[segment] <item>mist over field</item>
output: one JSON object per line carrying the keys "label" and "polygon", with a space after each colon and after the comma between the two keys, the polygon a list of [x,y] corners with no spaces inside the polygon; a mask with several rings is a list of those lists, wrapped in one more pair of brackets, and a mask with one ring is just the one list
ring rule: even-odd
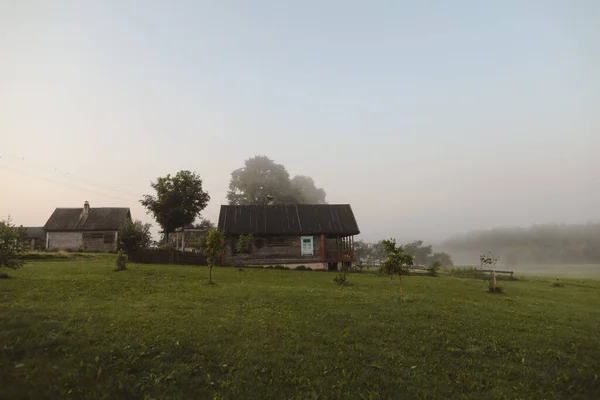
{"label": "mist over field", "polygon": [[479,265],[479,254],[490,251],[500,257],[499,266],[505,266],[522,273],[539,274],[549,274],[580,275],[584,276],[600,274],[600,223],[588,223],[586,224],[547,224],[528,227],[496,228],[459,235],[449,238],[439,245],[439,249],[451,255],[455,265]]}

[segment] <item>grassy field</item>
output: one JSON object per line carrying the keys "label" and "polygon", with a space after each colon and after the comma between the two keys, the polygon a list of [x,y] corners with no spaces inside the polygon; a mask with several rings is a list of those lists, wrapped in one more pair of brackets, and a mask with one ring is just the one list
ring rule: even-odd
{"label": "grassy field", "polygon": [[324,272],[215,268],[216,285],[207,285],[208,268],[200,267],[130,265],[127,271],[114,273],[112,261],[99,259],[58,262],[34,262],[10,274],[12,279],[0,280],[0,399],[87,398],[91,399],[176,398],[277,398],[400,398],[415,399],[466,398],[600,399],[600,280],[561,280],[565,287],[552,287],[552,279],[530,278],[503,283],[507,294],[487,294],[482,280],[447,277],[405,277],[406,300],[398,301],[398,281],[370,274],[350,274],[351,287],[338,287],[331,282],[335,274]]}

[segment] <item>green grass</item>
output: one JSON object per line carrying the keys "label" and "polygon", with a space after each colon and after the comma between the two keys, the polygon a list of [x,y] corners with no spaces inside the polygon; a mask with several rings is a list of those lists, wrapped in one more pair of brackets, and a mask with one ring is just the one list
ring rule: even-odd
{"label": "green grass", "polygon": [[105,261],[32,262],[0,282],[0,399],[87,398],[91,399],[148,398],[165,399],[244,398],[265,399],[302,398],[396,398],[419,399],[463,398],[600,399],[600,282],[591,280],[561,280],[565,287],[552,287],[553,280],[527,279],[502,282],[506,294],[488,294],[482,280],[441,277],[412,276],[404,278],[406,299],[399,302],[399,281],[370,274],[349,274],[351,286],[339,287],[332,282],[335,273],[226,268],[214,268],[215,285],[207,285],[207,267],[129,265],[126,272],[113,272],[114,262]]}

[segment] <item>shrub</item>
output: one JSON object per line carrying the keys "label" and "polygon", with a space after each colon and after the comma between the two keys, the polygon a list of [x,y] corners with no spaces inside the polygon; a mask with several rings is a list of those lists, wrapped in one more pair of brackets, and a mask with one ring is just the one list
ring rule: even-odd
{"label": "shrub", "polygon": [[564,284],[558,281],[560,280],[558,278],[555,283],[554,281],[552,284],[552,287],[564,287]]}
{"label": "shrub", "polygon": [[23,266],[24,263],[23,256],[27,252],[22,240],[22,234],[12,223],[10,216],[7,220],[0,220],[0,268],[18,269]]}
{"label": "shrub", "polygon": [[312,268],[304,266],[305,265],[300,265],[294,268],[296,270],[308,271],[312,271]]}
{"label": "shrub", "polygon": [[441,263],[437,261],[434,261],[430,266],[429,274],[432,276],[438,276],[439,271],[441,268]]}
{"label": "shrub", "polygon": [[289,270],[289,267],[281,265],[270,265],[272,266],[268,266],[267,269],[271,269],[284,270]]}
{"label": "shrub", "polygon": [[347,279],[346,274],[342,273],[339,273],[333,280],[337,285],[341,286],[345,286],[349,285],[349,283]]}
{"label": "shrub", "polygon": [[122,249],[118,251],[116,261],[116,266],[115,271],[123,271],[127,269],[126,267],[127,261],[127,255]]}
{"label": "shrub", "polygon": [[149,248],[152,240],[150,231],[151,225],[147,223],[145,224],[138,220],[134,221],[126,221],[120,228],[118,234],[118,248],[123,249],[128,253]]}
{"label": "shrub", "polygon": [[491,293],[504,293],[504,288],[496,283],[491,275],[489,278],[485,278],[484,281],[487,287],[488,292]]}
{"label": "shrub", "polygon": [[252,246],[254,241],[253,236],[251,233],[247,235],[240,235],[237,243],[236,250],[237,253],[248,253],[248,254],[252,252]]}

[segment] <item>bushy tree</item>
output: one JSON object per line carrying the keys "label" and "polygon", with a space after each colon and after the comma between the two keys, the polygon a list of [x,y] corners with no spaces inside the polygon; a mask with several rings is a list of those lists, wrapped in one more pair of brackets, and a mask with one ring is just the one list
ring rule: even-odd
{"label": "bushy tree", "polygon": [[417,240],[403,246],[406,253],[412,256],[414,260],[417,265],[426,265],[429,259],[429,258],[433,251],[431,245],[423,246],[423,240]]}
{"label": "bushy tree", "polygon": [[215,228],[212,228],[209,232],[206,238],[205,243],[204,254],[207,260],[209,268],[209,283],[213,284],[212,277],[212,270],[214,266],[218,263],[221,256],[224,250],[225,244],[225,238],[222,232]]}
{"label": "bushy tree", "polygon": [[26,251],[19,228],[15,227],[10,217],[5,220],[0,220],[0,268],[18,269],[24,265],[23,256]]}
{"label": "bushy tree", "polygon": [[381,272],[388,275],[392,278],[394,275],[398,275],[400,282],[400,296],[403,297],[403,288],[402,275],[408,273],[408,267],[413,265],[413,257],[405,252],[403,246],[396,245],[396,240],[392,238],[381,242],[385,253],[385,259],[381,266]]}
{"label": "bushy tree", "polygon": [[300,175],[292,179],[284,165],[275,163],[272,159],[265,156],[256,156],[245,160],[244,167],[237,169],[232,172],[227,198],[230,204],[234,205],[253,204],[267,204],[271,198],[274,203],[283,204],[305,204],[310,203],[325,204],[325,190],[317,188],[313,179],[309,177]]}
{"label": "bushy tree", "polygon": [[168,242],[168,235],[177,229],[194,222],[194,221],[206,207],[210,198],[209,194],[203,190],[202,180],[199,175],[185,170],[179,172],[174,176],[159,177],[156,182],[151,183],[152,188],[156,191],[156,195],[144,195],[140,201],[143,206],[147,208],[149,214],[152,214],[165,233],[165,242]]}
{"label": "bushy tree", "polygon": [[438,263],[440,267],[444,267],[446,268],[453,267],[454,265],[450,255],[448,253],[442,252],[435,252],[429,259],[430,264],[431,263]]}
{"label": "bushy tree", "polygon": [[252,247],[254,239],[253,235],[251,233],[247,235],[241,235],[239,236],[236,248],[236,252],[241,253],[249,253],[252,251]]}
{"label": "bushy tree", "polygon": [[127,269],[126,267],[127,263],[127,256],[125,252],[121,249],[120,249],[117,254],[115,271],[123,271]]}
{"label": "bushy tree", "polygon": [[122,225],[119,230],[118,235],[119,249],[123,249],[126,253],[131,253],[142,249],[146,249],[150,247],[152,243],[152,239],[150,231],[151,225],[152,224],[146,223],[145,224],[138,220],[134,221],[129,220]]}
{"label": "bushy tree", "polygon": [[187,228],[191,228],[204,230],[208,231],[211,229],[215,228],[216,226],[213,222],[209,220],[204,218],[200,218],[199,222],[192,223],[185,226]]}
{"label": "bushy tree", "polygon": [[317,188],[314,180],[310,177],[302,175],[298,175],[291,179],[291,188],[293,192],[299,194],[299,202],[305,204],[326,204],[326,191],[322,188]]}
{"label": "bushy tree", "polygon": [[266,204],[268,201],[268,196],[272,196],[275,202],[282,203],[297,203],[298,199],[292,193],[289,173],[283,165],[277,163],[265,156],[256,156],[246,160],[244,167],[237,169],[232,172],[227,198],[230,204]]}

